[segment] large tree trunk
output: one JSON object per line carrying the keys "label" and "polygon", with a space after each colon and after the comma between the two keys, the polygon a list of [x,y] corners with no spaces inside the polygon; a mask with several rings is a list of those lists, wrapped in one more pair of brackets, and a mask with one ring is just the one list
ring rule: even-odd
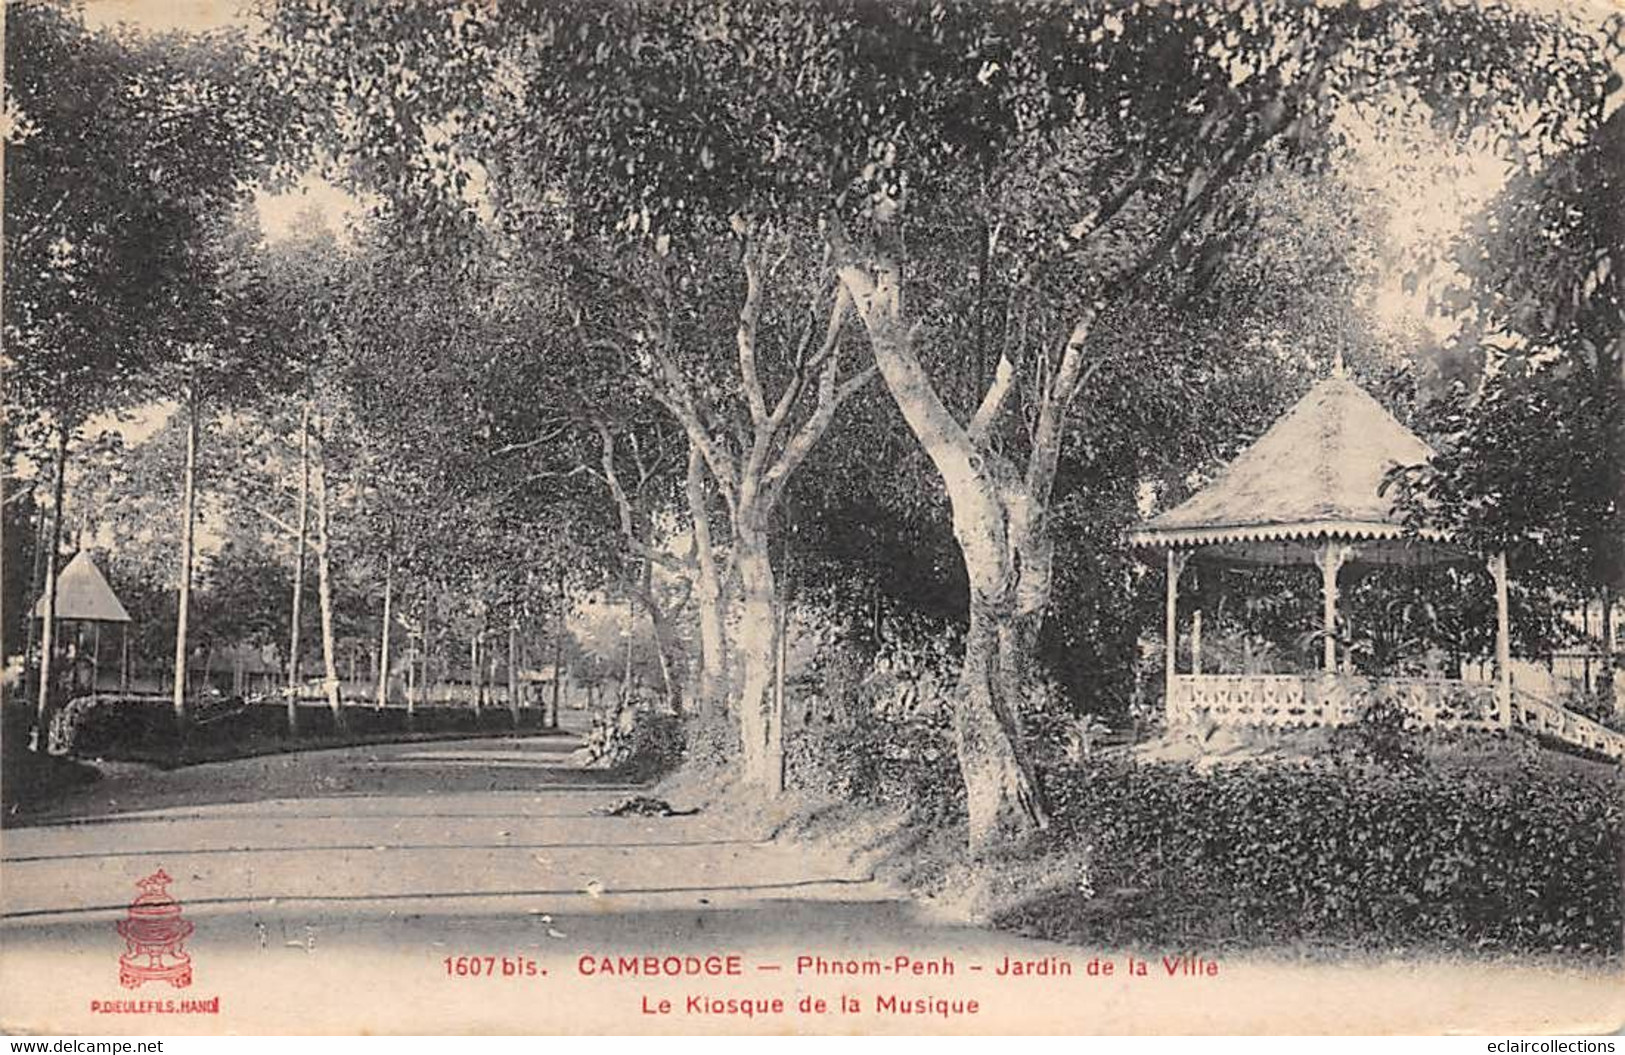
{"label": "large tree trunk", "polygon": [[57,433],[52,523],[45,553],[44,588],[44,610],[42,617],[41,647],[35,733],[33,745],[38,752],[46,752],[49,728],[56,622],[58,562],[62,531],[68,439],[67,429],[59,426]]}
{"label": "large tree trunk", "polygon": [[648,555],[654,548],[653,531],[648,529],[649,538],[644,543],[645,555],[642,561],[639,581],[632,592],[650,616],[651,634],[662,684],[662,693],[667,710],[673,713],[681,713],[680,695],[673,679],[670,651],[671,643],[667,614],[663,609],[653,584],[653,558]]}
{"label": "large tree trunk", "polygon": [[186,717],[187,641],[194,545],[196,459],[198,439],[198,411],[195,394],[188,397],[185,463],[183,479],[181,557],[175,649],[175,666],[172,690],[172,705],[177,721],[184,723]]}
{"label": "large tree trunk", "polygon": [[690,443],[686,492],[694,538],[696,561],[695,593],[700,644],[698,707],[702,714],[717,715],[724,708],[728,693],[727,662],[723,610],[722,584],[716,560],[705,487],[703,458],[697,446]]}
{"label": "large tree trunk", "polygon": [[[870,366],[842,377],[842,325],[851,305],[847,292],[838,285],[829,304],[821,344],[817,339],[824,291],[817,291],[808,307],[808,323],[790,359],[793,373],[771,400],[759,369],[757,340],[766,271],[773,269],[757,236],[776,237],[769,224],[752,233],[747,223],[736,227],[741,236],[740,258],[745,285],[735,337],[740,393],[750,424],[733,442],[706,423],[684,369],[662,350],[676,341],[656,340],[647,346],[658,367],[654,394],[684,428],[690,445],[688,496],[695,535],[702,652],[701,699],[718,698],[726,662],[737,657],[739,719],[742,742],[741,770],[745,781],[773,794],[782,789],[783,767],[769,696],[773,674],[778,600],[768,553],[768,519],[792,477],[830,426],[840,405],[867,384],[875,369]],[[722,613],[722,584],[713,563],[700,463],[702,459],[730,516],[732,559],[740,573],[743,595],[737,648],[725,658]]]}
{"label": "large tree trunk", "polygon": [[672,674],[671,647],[671,635],[667,616],[651,589],[647,586],[641,597],[650,616],[652,637],[662,682],[662,690],[669,712],[680,714],[682,710],[680,695]]}
{"label": "large tree trunk", "polygon": [[952,510],[954,530],[970,584],[970,625],[955,712],[956,745],[966,786],[970,849],[975,854],[1048,825],[1048,815],[1016,722],[1032,654],[1049,591],[1052,553],[1044,517],[1066,403],[1075,387],[1082,342],[1092,315],[1075,328],[1036,430],[1033,458],[1026,477],[986,442],[986,434],[1013,382],[1013,372],[1005,362],[971,425],[962,427],[943,404],[911,347],[911,328],[904,322],[898,273],[883,266],[872,276],[856,266],[845,266],[841,274],[867,330],[880,373],[904,417],[942,477]]}
{"label": "large tree trunk", "polygon": [[1022,569],[1010,536],[1011,517],[991,487],[969,488],[952,496],[955,524],[970,583],[969,624],[954,716],[954,731],[959,764],[966,788],[970,849],[977,854],[1049,823],[1040,788],[1022,743],[1018,719],[1028,685],[1029,664],[1036,637],[1037,619],[1020,611]]}
{"label": "large tree trunk", "polygon": [[301,411],[299,448],[300,454],[300,480],[296,515],[297,527],[295,546],[295,564],[290,619],[288,666],[287,724],[290,737],[298,736],[298,713],[301,691],[300,679],[302,611],[308,530],[309,498],[309,425],[310,406],[307,399]]}
{"label": "large tree trunk", "polygon": [[335,649],[331,575],[331,544],[329,498],[324,464],[319,458],[314,467],[316,510],[316,552],[324,676],[324,695],[337,727],[342,729],[344,721]]}
{"label": "large tree trunk", "polygon": [[741,615],[735,650],[742,670],[738,704],[742,751],[741,770],[745,782],[777,795],[783,788],[782,757],[772,748],[780,742],[774,723],[770,691],[774,674],[778,622],[776,586],[765,531],[747,520],[736,529],[735,548],[741,583]]}

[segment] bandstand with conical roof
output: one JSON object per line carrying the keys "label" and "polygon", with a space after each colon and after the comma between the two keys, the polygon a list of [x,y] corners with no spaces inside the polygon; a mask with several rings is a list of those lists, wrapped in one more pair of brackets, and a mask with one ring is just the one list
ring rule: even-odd
{"label": "bandstand with conical roof", "polygon": [[[100,629],[103,624],[116,624],[127,630],[131,617],[88,552],[81,550],[68,563],[57,577],[54,612],[57,623],[77,624],[81,629],[80,639],[74,646],[75,653],[82,656],[85,649],[82,630],[89,627],[93,635],[87,659],[92,670],[90,687],[93,691],[99,678],[101,652]],[[127,658],[128,642],[127,633],[120,644],[120,680],[122,689],[128,677]],[[42,620],[46,617],[46,599],[41,595],[33,610],[34,618]]]}
{"label": "bandstand with conical roof", "polygon": [[[1444,529],[1408,526],[1382,484],[1395,467],[1426,463],[1433,451],[1348,375],[1340,363],[1201,491],[1129,533],[1132,546],[1163,551],[1166,578],[1164,690],[1167,725],[1174,727],[1205,723],[1280,726],[1336,725],[1352,721],[1375,699],[1398,703],[1420,727],[1492,729],[1520,724],[1614,757],[1625,757],[1625,737],[1550,703],[1518,697],[1511,682],[1507,562],[1503,552],[1478,558],[1457,547]],[[1379,567],[1480,563],[1493,577],[1496,597],[1495,678],[1491,684],[1440,677],[1361,677],[1339,660],[1337,631],[1340,581],[1356,571]],[[1179,583],[1191,561],[1228,567],[1317,567],[1322,578],[1321,670],[1305,674],[1208,672],[1202,669],[1200,609],[1191,612],[1189,667],[1179,669]]]}

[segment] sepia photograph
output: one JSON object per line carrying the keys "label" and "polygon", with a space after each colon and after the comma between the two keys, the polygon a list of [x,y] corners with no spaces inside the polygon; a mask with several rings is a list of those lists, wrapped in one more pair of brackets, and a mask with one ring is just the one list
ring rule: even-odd
{"label": "sepia photograph", "polygon": [[1049,1035],[1609,1036],[1625,1026],[1625,8],[1611,0],[4,0],[0,509],[0,1031],[12,1036]]}

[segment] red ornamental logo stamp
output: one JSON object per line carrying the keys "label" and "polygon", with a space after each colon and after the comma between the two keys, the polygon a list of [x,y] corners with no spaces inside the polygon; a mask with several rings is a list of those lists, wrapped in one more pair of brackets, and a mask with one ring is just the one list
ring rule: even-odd
{"label": "red ornamental logo stamp", "polygon": [[185,941],[193,932],[193,923],[182,918],[181,905],[166,891],[171,878],[161,869],[135,884],[143,892],[129,904],[126,918],[117,922],[117,931],[126,943],[126,950],[120,958],[120,982],[123,987],[133,989],[149,981],[167,981],[173,988],[185,988],[192,984],[192,960],[184,948]]}

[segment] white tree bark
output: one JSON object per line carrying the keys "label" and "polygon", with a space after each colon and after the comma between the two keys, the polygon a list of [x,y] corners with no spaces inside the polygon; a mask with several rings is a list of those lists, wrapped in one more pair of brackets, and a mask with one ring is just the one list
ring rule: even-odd
{"label": "white tree bark", "polygon": [[343,726],[342,702],[335,649],[332,594],[330,499],[324,452],[319,452],[312,466],[313,486],[316,510],[315,524],[316,538],[313,548],[316,555],[324,673],[324,695],[337,726]]}
{"label": "white tree bark", "polygon": [[387,706],[391,659],[391,650],[393,575],[393,555],[386,557],[386,572],[380,635],[379,658],[376,693],[376,709],[382,710]]}
{"label": "white tree bark", "polygon": [[172,688],[172,706],[178,721],[184,722],[187,716],[186,695],[189,610],[193,564],[196,494],[195,483],[198,436],[198,410],[196,392],[188,394],[185,462],[181,508],[182,531],[180,545],[181,561],[178,592],[177,626],[175,641],[175,667]]}
{"label": "white tree bark", "polygon": [[299,442],[300,478],[296,513],[295,564],[289,630],[287,723],[290,736],[297,736],[299,722],[298,711],[301,692],[300,675],[302,612],[308,531],[309,501],[309,426],[310,404],[307,398],[301,409]]}
{"label": "white tree bark", "polygon": [[47,751],[50,718],[51,682],[54,675],[55,628],[56,620],[58,563],[62,532],[68,438],[67,428],[58,426],[52,522],[46,551],[38,693],[33,746],[38,753]]}
{"label": "white tree bark", "polygon": [[714,714],[726,706],[728,691],[727,655],[723,612],[724,608],[723,587],[717,563],[705,486],[703,456],[691,441],[689,448],[686,490],[696,563],[694,582],[700,645],[698,704],[702,713]]}
{"label": "white tree bark", "polygon": [[1043,392],[1026,474],[988,444],[987,435],[1012,390],[1013,366],[1004,360],[969,426],[962,427],[942,402],[913,349],[916,330],[905,322],[898,270],[884,262],[872,272],[851,263],[841,268],[841,278],[866,328],[882,378],[943,480],[970,589],[968,633],[953,724],[961,771],[967,790],[969,840],[974,853],[1049,823],[1046,806],[1019,734],[1018,717],[1026,690],[1030,664],[1051,587],[1053,544],[1046,525],[1064,418],[1080,382],[1084,345],[1095,313],[1089,311],[1074,329]]}
{"label": "white tree bark", "polygon": [[[668,350],[670,334],[663,334],[650,348],[660,370],[651,391],[680,424],[718,487],[732,530],[732,560],[740,576],[741,616],[737,641],[725,641],[721,616],[723,576],[701,565],[699,582],[702,649],[708,636],[714,638],[712,677],[721,672],[723,655],[738,661],[737,709],[742,747],[741,771],[745,781],[771,796],[780,789],[782,737],[772,726],[769,711],[779,599],[769,552],[770,521],[789,480],[829,428],[840,405],[867,384],[876,371],[871,365],[842,378],[841,331],[850,306],[846,289],[838,282],[821,328],[816,299],[802,340],[791,358],[792,376],[770,405],[759,370],[758,340],[764,273],[760,248],[748,237],[743,240],[741,256],[745,286],[735,338],[742,397],[750,421],[736,449],[706,426],[685,375]],[[703,512],[694,515],[699,560],[711,549],[699,543],[710,531]],[[690,512],[704,509],[703,493],[697,493],[690,473]]]}

